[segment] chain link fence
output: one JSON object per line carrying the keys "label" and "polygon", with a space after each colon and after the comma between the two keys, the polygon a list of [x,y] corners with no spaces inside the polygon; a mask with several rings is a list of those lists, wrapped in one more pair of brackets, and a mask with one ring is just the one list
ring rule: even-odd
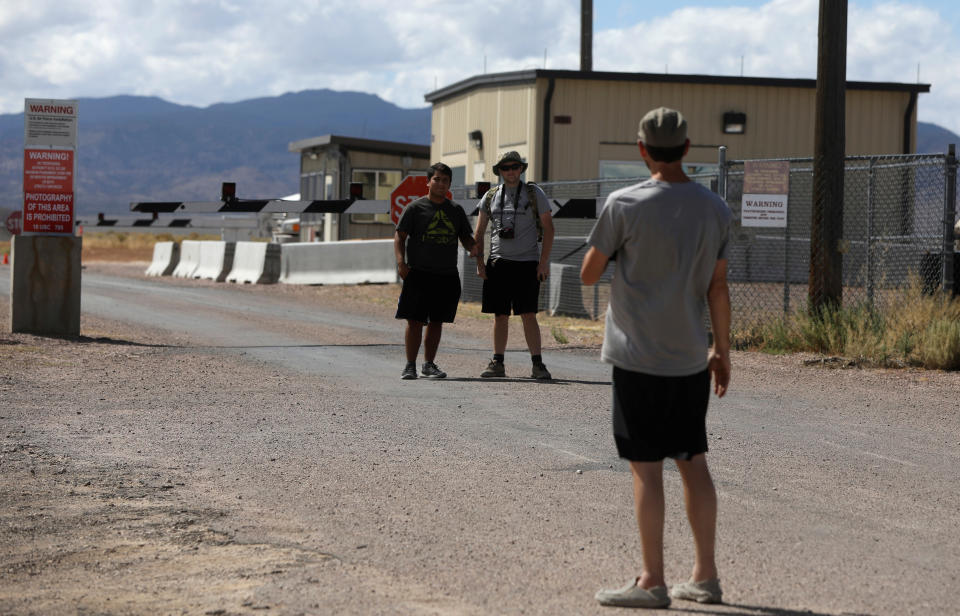
{"label": "chain link fence", "polygon": [[[953,226],[955,219],[956,162],[948,154],[848,157],[845,162],[841,239],[836,249],[842,256],[842,302],[845,307],[864,305],[881,309],[910,284],[921,284],[928,294],[944,287],[943,263],[954,261]],[[808,305],[812,229],[817,221],[813,221],[813,158],[781,159],[789,163],[789,188],[786,224],[783,228],[745,227],[740,224],[745,161],[732,161],[725,166],[726,200],[734,214],[728,272],[737,327],[746,328]]]}
{"label": "chain link fence", "polygon": [[[960,259],[955,258],[953,228],[956,221],[957,161],[951,154],[927,154],[860,157],[847,157],[845,167],[842,240],[837,248],[842,254],[842,300],[845,307],[861,305],[883,308],[910,284],[921,284],[927,293],[956,288],[954,280],[960,283]],[[722,161],[717,172],[691,175],[692,179],[723,193],[734,215],[728,255],[728,271],[735,330],[745,331],[808,305],[813,201],[813,158],[776,160],[789,162],[789,188],[785,227],[742,227],[741,210],[745,161]],[[605,313],[613,267],[612,263],[598,285],[586,286],[579,282],[579,269],[595,219],[555,217],[556,237],[551,255],[551,277],[541,288],[541,309],[549,313],[597,319]],[[597,199],[597,211],[612,191],[640,182],[643,178],[537,183],[552,200]],[[465,301],[480,301],[482,285],[472,264],[460,259]],[[473,187],[454,187],[454,199],[468,202],[476,196]]]}

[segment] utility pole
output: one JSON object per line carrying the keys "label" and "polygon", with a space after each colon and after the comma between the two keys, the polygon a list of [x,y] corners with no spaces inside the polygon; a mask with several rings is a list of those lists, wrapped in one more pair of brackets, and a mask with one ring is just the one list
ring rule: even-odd
{"label": "utility pole", "polygon": [[808,293],[810,310],[817,310],[827,306],[840,307],[842,303],[842,271],[844,247],[843,236],[844,159],[845,153],[845,109],[847,0],[820,0],[819,15],[815,142],[814,156],[809,285]]}
{"label": "utility pole", "polygon": [[581,72],[592,72],[592,39],[593,17],[593,5],[592,0],[581,0],[581,55],[580,68]]}

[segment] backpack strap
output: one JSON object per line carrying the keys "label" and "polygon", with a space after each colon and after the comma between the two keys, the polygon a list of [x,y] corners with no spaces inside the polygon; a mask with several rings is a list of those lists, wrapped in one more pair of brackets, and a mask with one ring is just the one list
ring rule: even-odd
{"label": "backpack strap", "polygon": [[[531,182],[527,182],[526,185],[528,200],[528,206],[532,208],[536,226],[538,233],[538,242],[542,242],[543,236],[543,230],[539,212],[536,185]],[[481,205],[483,211],[487,214],[488,218],[492,218],[492,214],[491,203],[497,191],[503,184],[498,184],[487,191],[484,196]]]}
{"label": "backpack strap", "polygon": [[538,233],[538,242],[542,242],[543,238],[543,229],[538,206],[536,186],[533,182],[527,182],[527,188],[528,202],[533,211],[535,221]]}
{"label": "backpack strap", "polygon": [[500,185],[499,184],[490,188],[485,194],[482,200],[481,205],[483,211],[487,214],[488,218],[492,218],[491,202]]}

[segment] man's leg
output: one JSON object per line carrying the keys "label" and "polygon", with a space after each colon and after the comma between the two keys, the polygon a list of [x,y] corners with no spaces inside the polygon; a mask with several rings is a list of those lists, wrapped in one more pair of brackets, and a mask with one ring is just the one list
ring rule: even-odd
{"label": "man's leg", "polygon": [[541,354],[541,348],[542,344],[541,337],[541,333],[535,311],[530,313],[525,313],[520,315],[522,322],[524,334],[529,351],[532,356]]}
{"label": "man's leg", "polygon": [[405,342],[406,358],[408,363],[415,363],[418,355],[421,343],[423,323],[412,319],[408,319],[405,335]]}
{"label": "man's leg", "polygon": [[718,573],[715,560],[715,545],[717,510],[717,500],[715,488],[706,461],[706,454],[698,454],[688,461],[677,460],[677,466],[680,472],[684,486],[686,511],[695,543],[695,562],[691,579],[698,582],[718,578]]}
{"label": "man's leg", "polygon": [[637,583],[641,588],[648,589],[658,586],[665,586],[663,554],[663,537],[665,510],[663,483],[663,462],[642,462],[630,461],[633,479],[636,513],[641,540],[643,563],[643,571]]}
{"label": "man's leg", "polygon": [[493,338],[494,346],[494,353],[498,355],[503,355],[507,346],[509,323],[509,314],[500,315],[498,313],[495,318]]}
{"label": "man's leg", "polygon": [[[434,362],[438,349],[441,340],[443,323],[439,321],[427,323],[427,328],[426,335],[424,339],[424,357],[426,362]],[[415,354],[414,361],[416,356]]]}

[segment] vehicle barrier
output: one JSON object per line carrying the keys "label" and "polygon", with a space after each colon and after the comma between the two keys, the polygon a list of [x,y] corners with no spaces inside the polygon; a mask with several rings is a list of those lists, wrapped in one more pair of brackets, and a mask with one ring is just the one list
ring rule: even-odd
{"label": "vehicle barrier", "polygon": [[169,241],[164,242],[156,242],[154,245],[153,257],[151,263],[145,272],[146,276],[168,276],[172,274],[179,263],[180,247],[177,242]]}
{"label": "vehicle barrier", "polygon": [[229,283],[272,284],[278,282],[280,274],[281,258],[281,244],[277,243],[257,242],[237,242],[233,260],[233,267],[225,280]]}
{"label": "vehicle barrier", "polygon": [[370,240],[283,244],[281,248],[281,267],[280,282],[290,284],[349,284],[372,283],[393,283],[399,281],[392,239],[380,240]]}
{"label": "vehicle barrier", "polygon": [[194,240],[183,240],[180,245],[180,254],[179,261],[172,273],[172,276],[182,278],[192,278],[194,273],[200,264],[202,241]]}
{"label": "vehicle barrier", "polygon": [[201,241],[199,265],[193,273],[192,278],[215,280],[217,282],[223,282],[232,268],[236,242],[214,241]]}

